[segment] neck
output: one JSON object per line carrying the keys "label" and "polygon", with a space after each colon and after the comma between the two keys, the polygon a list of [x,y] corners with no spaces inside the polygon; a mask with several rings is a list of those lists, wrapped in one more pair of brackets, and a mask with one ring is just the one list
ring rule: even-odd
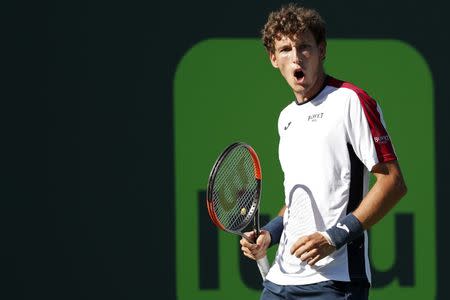
{"label": "neck", "polygon": [[304,94],[300,94],[300,93],[296,95],[296,99],[298,103],[302,103],[306,102],[310,100],[318,94],[321,90],[323,86],[325,81],[326,75],[323,70],[321,70],[316,81],[313,84],[311,88],[307,90]]}

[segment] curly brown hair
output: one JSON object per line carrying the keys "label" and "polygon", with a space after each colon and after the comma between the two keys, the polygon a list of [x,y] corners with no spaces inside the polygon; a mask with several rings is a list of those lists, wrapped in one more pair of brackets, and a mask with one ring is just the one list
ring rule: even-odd
{"label": "curly brown hair", "polygon": [[317,11],[291,3],[289,5],[281,7],[281,9],[270,13],[268,20],[261,32],[262,34],[262,40],[265,47],[268,52],[274,53],[275,49],[275,40],[281,40],[282,36],[286,36],[292,39],[296,39],[298,35],[309,29],[315,38],[317,45],[321,42],[326,42],[326,30],[324,21]]}

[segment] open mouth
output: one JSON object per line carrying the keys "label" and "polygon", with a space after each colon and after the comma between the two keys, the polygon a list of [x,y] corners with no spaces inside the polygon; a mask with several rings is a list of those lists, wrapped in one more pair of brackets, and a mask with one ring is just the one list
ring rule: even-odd
{"label": "open mouth", "polygon": [[301,70],[296,70],[294,73],[294,77],[295,77],[297,81],[302,80],[304,77],[304,72]]}

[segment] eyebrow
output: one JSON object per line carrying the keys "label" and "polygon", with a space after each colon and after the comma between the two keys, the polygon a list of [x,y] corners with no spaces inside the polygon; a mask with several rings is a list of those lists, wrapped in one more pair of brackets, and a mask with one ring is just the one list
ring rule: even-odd
{"label": "eyebrow", "polygon": [[[302,42],[294,43],[295,48],[296,47],[301,47],[308,46],[312,46],[312,43],[311,43],[307,41],[300,41]],[[280,50],[286,47],[292,47],[292,45],[288,42],[284,42],[286,43],[283,43],[277,47],[275,47],[275,50]]]}
{"label": "eyebrow", "polygon": [[286,47],[291,47],[291,45],[286,43],[287,44],[278,45],[280,46],[276,47],[277,50],[282,49]]}
{"label": "eyebrow", "polygon": [[308,41],[299,41],[301,42],[297,42],[295,43],[296,47],[298,45],[304,46],[305,45],[312,45],[312,43]]}
{"label": "eyebrow", "polygon": [[277,45],[279,46],[274,48],[278,49],[281,49],[285,47],[289,47],[287,46],[291,47],[291,43],[287,41],[285,42],[281,42],[281,44]]}

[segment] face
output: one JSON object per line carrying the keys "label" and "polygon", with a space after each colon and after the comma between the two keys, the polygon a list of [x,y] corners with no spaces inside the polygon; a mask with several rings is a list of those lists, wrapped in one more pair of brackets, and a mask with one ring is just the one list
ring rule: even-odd
{"label": "face", "polygon": [[317,44],[313,35],[308,29],[304,33],[300,34],[295,41],[285,35],[279,40],[275,40],[275,53],[269,53],[271,62],[274,67],[279,69],[282,75],[286,80],[292,89],[299,103],[307,100],[319,92],[322,87],[324,78],[323,62],[326,52],[325,42]]}

